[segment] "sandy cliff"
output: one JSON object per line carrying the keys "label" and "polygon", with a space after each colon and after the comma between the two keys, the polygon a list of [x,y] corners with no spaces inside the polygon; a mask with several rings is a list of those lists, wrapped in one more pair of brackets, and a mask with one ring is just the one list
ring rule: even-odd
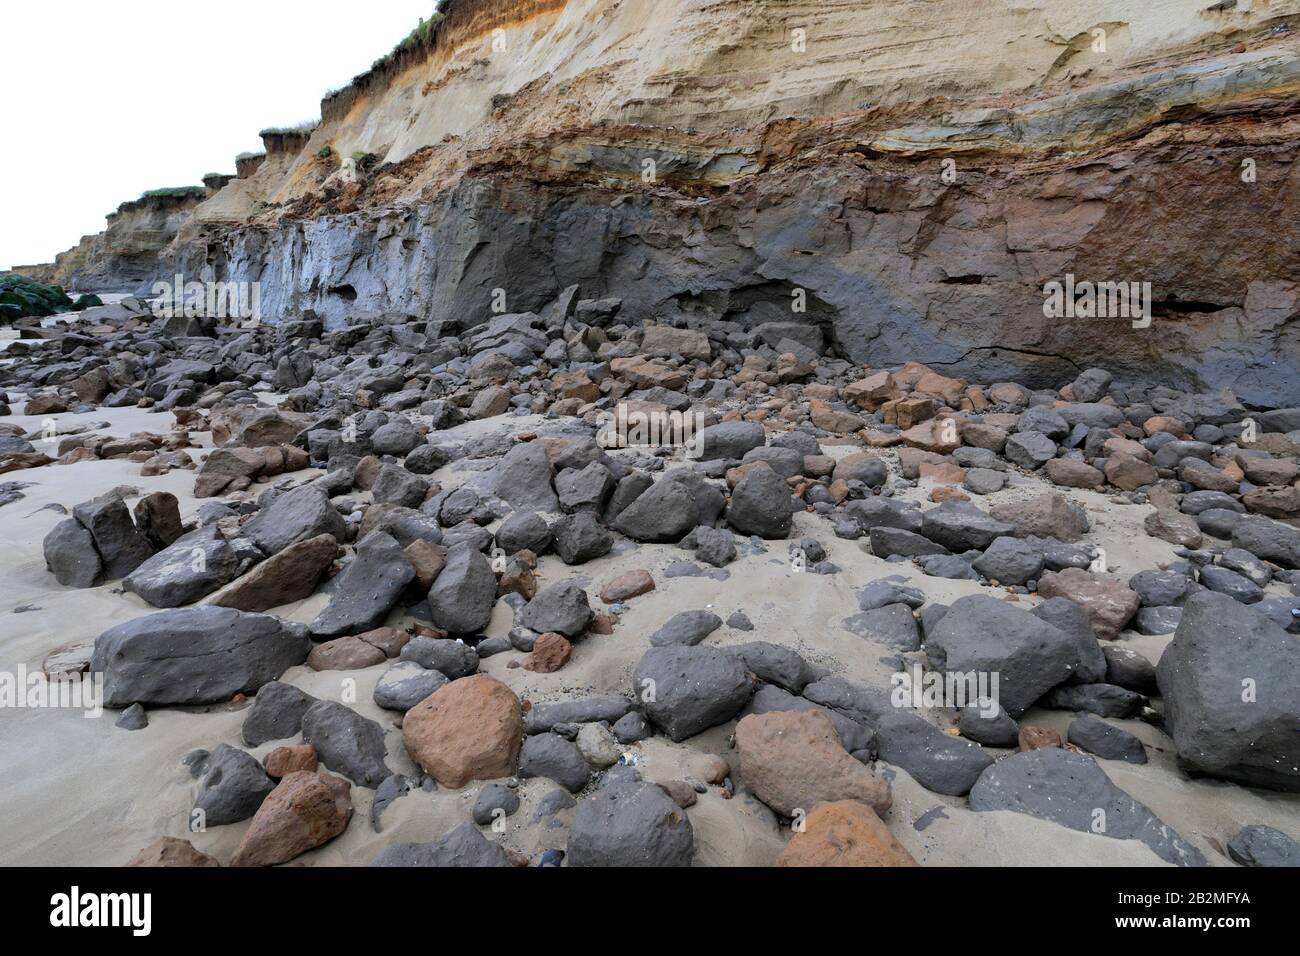
{"label": "sandy cliff", "polygon": [[[1294,319],[1300,312],[1296,95],[1300,87],[1300,1],[1108,0],[470,0],[451,4],[437,30],[322,102],[322,123],[307,136],[266,138],[266,158],[187,213],[164,250],[118,226],[59,265],[77,287],[211,267],[222,277],[263,282],[263,312],[272,317],[315,313],[332,325],[405,316],[486,321],[495,289],[505,289],[509,311],[535,309],[575,282],[590,296],[620,296],[628,316],[704,322],[721,317],[757,322],[789,317],[792,292],[807,290],[808,312],[848,357],[881,365],[916,359],[961,374],[1019,374],[1047,382],[1094,363],[1195,388],[1233,385],[1244,402],[1265,406],[1300,403]],[[1156,324],[1145,331],[1117,321],[1045,319],[1042,286],[1069,273],[1094,281],[1151,282]]]}

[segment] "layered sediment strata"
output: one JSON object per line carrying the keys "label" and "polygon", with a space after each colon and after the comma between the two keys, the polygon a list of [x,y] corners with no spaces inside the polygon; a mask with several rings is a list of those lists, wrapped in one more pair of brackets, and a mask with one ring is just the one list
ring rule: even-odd
{"label": "layered sediment strata", "polygon": [[[990,5],[849,0],[810,3],[577,0],[448,4],[446,20],[323,102],[321,125],[290,140],[268,138],[266,158],[196,208],[158,259],[157,275],[212,267],[220,278],[263,282],[264,312],[272,319],[313,314],[332,326],[397,316],[487,322],[494,289],[505,289],[511,312],[537,307],[574,282],[588,295],[619,295],[633,316],[704,323],[717,318],[791,318],[791,294],[805,289],[808,313],[847,358],[883,364],[918,358],[954,372],[1015,375],[1043,384],[1100,361],[1122,374],[1158,375],[1183,388],[1235,387],[1249,404],[1269,406],[1300,402],[1290,321],[1297,315],[1294,154],[1300,0],[1219,9],[1180,2]],[[1154,332],[1113,320],[1055,320],[1043,315],[1043,286],[1069,275],[1087,281],[1150,282]]]}

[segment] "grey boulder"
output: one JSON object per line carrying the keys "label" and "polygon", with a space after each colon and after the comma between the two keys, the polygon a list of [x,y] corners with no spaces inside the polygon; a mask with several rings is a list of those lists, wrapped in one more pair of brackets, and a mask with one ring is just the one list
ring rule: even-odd
{"label": "grey boulder", "polygon": [[197,607],[162,612],[130,621],[104,632],[96,640],[90,668],[104,677],[104,706],[117,709],[135,703],[150,705],[187,705],[223,702],[238,694],[252,694],[267,683],[277,680],[288,668],[304,662],[311,646],[305,626],[283,622],[274,617],[214,607]]}

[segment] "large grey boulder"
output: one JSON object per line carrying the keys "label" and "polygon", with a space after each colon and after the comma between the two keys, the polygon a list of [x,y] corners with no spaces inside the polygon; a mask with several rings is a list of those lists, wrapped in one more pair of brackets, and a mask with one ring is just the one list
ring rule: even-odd
{"label": "large grey boulder", "polygon": [[922,514],[921,534],[955,553],[985,549],[999,537],[1013,536],[1016,530],[1012,525],[999,521],[972,505],[959,502],[947,502]]}
{"label": "large grey boulder", "polygon": [[647,718],[675,742],[680,742],[736,716],[751,697],[752,687],[746,667],[736,655],[714,648],[676,645],[649,649],[637,665],[633,679],[633,693],[642,703]]}
{"label": "large grey boulder", "polygon": [[449,678],[440,671],[427,668],[412,660],[402,660],[393,663],[377,682],[372,696],[375,703],[383,709],[404,712],[410,710],[449,683]]}
{"label": "large grey boulder", "polygon": [[359,543],[355,558],[331,584],[331,601],[311,625],[312,633],[323,639],[367,632],[381,625],[406,589],[415,578],[415,571],[402,548],[394,538],[383,532],[376,530]]}
{"label": "large grey boulder", "polygon": [[544,777],[553,780],[573,794],[583,790],[590,780],[591,768],[575,743],[555,733],[542,733],[525,737],[520,753],[518,776],[524,778]]}
{"label": "large grey boulder", "polygon": [[308,709],[317,702],[316,698],[291,685],[273,680],[258,691],[244,721],[241,733],[246,744],[255,747],[270,741],[288,739],[296,736],[301,732],[302,719]]}
{"label": "large grey boulder", "polygon": [[214,607],[199,607],[166,611],[140,618],[107,630],[96,639],[90,670],[104,675],[104,705],[119,709],[136,702],[147,705],[187,705],[224,702],[239,693],[250,694],[282,675],[289,668],[304,662],[311,646],[306,626],[284,622],[274,617]]}
{"label": "large grey boulder", "polygon": [[237,576],[241,563],[238,553],[227,541],[216,525],[210,525],[183,536],[136,568],[123,582],[124,590],[137,594],[153,607],[174,608],[192,603],[224,586]]}
{"label": "large grey boulder", "polygon": [[694,497],[689,487],[682,482],[663,479],[643,492],[618,513],[611,526],[615,530],[638,542],[659,543],[677,543],[697,526]]}
{"label": "large grey boulder", "polygon": [[1108,668],[1105,654],[1087,613],[1081,606],[1065,598],[1050,598],[1032,609],[1030,613],[1056,627],[1074,640],[1079,653],[1079,661],[1068,683],[1092,684],[1105,682]]}
{"label": "large grey boulder", "polygon": [[83,589],[97,586],[103,578],[104,566],[95,547],[94,538],[76,518],[67,518],[54,526],[44,539],[43,550],[47,568],[62,586]]}
{"label": "large grey boulder", "polygon": [[105,577],[111,580],[125,577],[146,561],[155,551],[147,536],[136,528],[128,508],[120,497],[110,496],[82,503],[73,508],[73,516],[90,534],[103,566]]}
{"label": "large grey boulder", "polygon": [[447,553],[445,566],[431,588],[428,597],[432,621],[436,627],[453,634],[476,634],[485,629],[490,621],[497,594],[497,579],[488,560],[473,544],[463,543],[452,546]]}
{"label": "large grey boulder", "polygon": [[559,501],[553,487],[554,470],[544,448],[538,443],[518,443],[510,450],[496,467],[494,494],[517,510],[551,513],[559,511]]}
{"label": "large grey boulder", "polygon": [[395,844],[384,849],[370,864],[374,867],[405,868],[428,867],[441,868],[496,868],[512,866],[503,848],[488,840],[473,823],[466,822],[435,842],[426,844]]}
{"label": "large grey boulder", "polygon": [[1051,746],[1010,756],[987,768],[970,792],[970,808],[977,812],[1012,811],[1047,820],[1077,831],[1096,833],[1115,839],[1136,839],[1147,845],[1163,860],[1181,866],[1205,866],[1205,857],[1146,807],[1112,783],[1093,758]]}
{"label": "large grey boulder", "polygon": [[540,556],[545,553],[552,543],[552,533],[546,521],[537,512],[516,511],[502,522],[495,535],[496,543],[507,555],[512,555],[521,550],[527,549]]}
{"label": "large grey boulder", "polygon": [[1165,705],[1165,727],[1175,743],[1180,760],[1191,770],[1249,785],[1296,792],[1300,787],[1300,640],[1252,609],[1225,595],[1204,591],[1187,600],[1176,633],[1157,665],[1157,679]]}
{"label": "large grey boulder", "polygon": [[962,598],[955,602],[927,640],[927,653],[931,663],[937,670],[952,674],[998,674],[998,702],[1010,717],[1019,717],[1045,693],[1070,678],[1080,665],[1080,651],[1076,641],[1057,627],[1028,612],[989,596],[978,595]]}
{"label": "large grey boulder", "polygon": [[1232,528],[1232,542],[1235,547],[1249,552],[1259,558],[1273,562],[1287,569],[1300,569],[1300,529],[1262,516],[1248,516],[1240,519]]}
{"label": "large grey boulder", "polygon": [[389,464],[382,467],[372,487],[372,498],[375,504],[390,504],[413,509],[418,507],[425,501],[430,487],[428,481],[399,465]]}
{"label": "large grey boulder", "polygon": [[766,434],[762,425],[755,422],[723,422],[705,428],[695,437],[702,449],[701,461],[723,460],[742,460],[750,450],[766,445]]}
{"label": "large grey boulder", "polygon": [[786,646],[767,642],[752,642],[727,648],[728,652],[738,655],[747,668],[766,683],[773,684],[798,695],[808,683],[817,678],[819,672],[794,650]]}
{"label": "large grey boulder", "polygon": [[348,777],[360,786],[374,789],[393,773],[385,764],[386,751],[383,729],[376,722],[364,717],[342,703],[321,700],[315,703],[305,713],[302,720],[303,741],[314,747],[321,762],[327,767]]}
{"label": "large grey boulder", "polygon": [[1293,839],[1275,828],[1262,825],[1253,825],[1242,828],[1227,844],[1228,855],[1242,866],[1261,867],[1300,867],[1300,845]]}
{"label": "large grey boulder", "polygon": [[267,556],[271,556],[294,544],[322,534],[330,534],[340,541],[346,540],[346,525],[341,515],[334,509],[325,491],[313,484],[308,484],[279,495],[244,526],[244,531]]}
{"label": "large grey boulder", "polygon": [[789,485],[764,461],[750,468],[735,486],[727,512],[727,522],[742,534],[753,535],[770,540],[783,540],[789,536],[793,521],[792,497]]}
{"label": "large grey boulder", "polygon": [[684,811],[656,784],[628,781],[604,787],[579,803],[570,829],[567,847],[568,864],[577,867],[684,867],[690,865],[694,852],[694,838],[692,826]]}
{"label": "large grey boulder", "polygon": [[995,539],[982,556],[972,563],[973,568],[985,577],[1002,585],[1023,585],[1028,581],[1037,579],[1043,569],[1044,561],[1042,552],[1028,543],[1013,537],[1000,537]]}
{"label": "large grey boulder", "polygon": [[193,809],[202,812],[201,822],[206,826],[222,826],[252,818],[265,799],[275,788],[275,783],[253,756],[244,751],[226,744],[220,744],[190,769],[198,775],[199,786]]}
{"label": "large grey boulder", "polygon": [[905,770],[926,789],[946,795],[960,796],[969,792],[984,771],[994,760],[975,742],[946,734],[918,714],[902,710],[891,710],[880,715],[875,725],[880,758]]}
{"label": "large grey boulder", "polygon": [[538,633],[557,632],[569,638],[576,638],[586,632],[594,616],[586,591],[571,581],[561,581],[541,589],[524,608],[520,615],[520,624]]}

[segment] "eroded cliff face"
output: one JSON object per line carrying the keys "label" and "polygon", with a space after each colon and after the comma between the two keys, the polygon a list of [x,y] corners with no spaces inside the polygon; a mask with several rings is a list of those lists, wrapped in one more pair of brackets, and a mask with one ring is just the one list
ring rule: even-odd
{"label": "eroded cliff face", "polygon": [[[510,312],[540,307],[573,283],[587,296],[618,296],[633,318],[816,322],[843,353],[862,363],[885,365],[914,359],[987,381],[1001,374],[1054,384],[1088,364],[1191,388],[1234,387],[1242,400],[1260,407],[1300,403],[1295,319],[1300,312],[1296,168],[1300,0],[1210,5],[1202,0],[1029,0],[973,3],[950,0],[468,0],[452,4],[431,43],[403,54],[322,103],[322,124],[301,143],[268,143],[266,160],[198,206],[156,262],[159,276],[211,267],[220,278],[261,281],[265,316],[320,315],[331,325],[390,318],[455,318],[469,326],[488,320],[499,288]],[[1147,330],[1118,319],[1046,319],[1043,286],[1068,274],[1090,281],[1151,282],[1155,321]],[[796,290],[807,296],[807,312],[791,312]]]}
{"label": "eroded cliff face", "polygon": [[78,292],[146,292],[154,281],[163,277],[171,257],[172,244],[183,226],[188,223],[202,200],[202,190],[177,195],[147,196],[123,204],[108,216],[106,232],[84,237],[77,246],[58,256],[52,267],[46,270],[45,280]]}

